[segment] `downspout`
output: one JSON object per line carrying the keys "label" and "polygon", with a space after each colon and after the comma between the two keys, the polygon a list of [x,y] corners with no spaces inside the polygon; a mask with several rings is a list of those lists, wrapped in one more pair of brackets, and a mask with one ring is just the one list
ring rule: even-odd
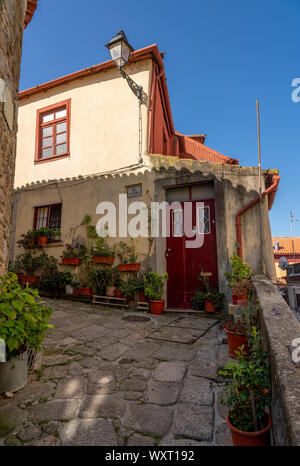
{"label": "downspout", "polygon": [[[237,214],[236,215],[236,231],[237,241],[239,245],[238,248],[238,257],[243,258],[242,238],[241,223],[241,215],[245,213],[247,211],[254,205],[258,202],[260,201],[260,196],[257,196],[256,198],[249,202],[246,206],[239,210]],[[274,193],[274,197],[277,190],[280,179],[280,175],[273,175],[273,181],[270,187],[265,190],[262,194],[262,198],[271,193]],[[273,201],[272,203],[271,201],[271,206],[272,206]],[[268,209],[270,210],[271,207]],[[272,201],[274,200],[273,198]]]}

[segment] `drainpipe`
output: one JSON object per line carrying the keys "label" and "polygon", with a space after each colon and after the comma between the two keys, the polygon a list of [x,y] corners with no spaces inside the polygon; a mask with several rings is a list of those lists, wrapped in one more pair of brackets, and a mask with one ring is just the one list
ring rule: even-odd
{"label": "drainpipe", "polygon": [[[237,241],[239,245],[238,250],[238,257],[243,258],[242,240],[241,221],[241,215],[245,213],[247,211],[254,205],[258,202],[260,201],[260,196],[257,196],[256,198],[249,202],[246,206],[239,210],[237,214],[236,215],[236,231]],[[278,175],[273,175],[273,181],[270,187],[265,190],[262,194],[262,198],[271,193],[274,193],[274,196],[277,190],[280,178],[280,176]],[[270,201],[271,206],[272,206],[274,198],[273,196],[273,198],[271,202]],[[269,211],[271,208],[270,206]]]}

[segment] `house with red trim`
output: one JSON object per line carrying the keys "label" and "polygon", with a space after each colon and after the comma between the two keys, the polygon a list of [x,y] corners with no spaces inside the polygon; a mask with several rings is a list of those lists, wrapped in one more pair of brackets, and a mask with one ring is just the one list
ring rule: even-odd
{"label": "house with red trim", "polygon": [[286,276],[286,270],[280,269],[279,264],[280,257],[284,257],[288,260],[289,264],[293,264],[300,263],[300,237],[284,236],[279,237],[272,237],[274,258],[277,278],[280,279]]}
{"label": "house with red trim", "polygon": [[[102,214],[99,203],[109,201],[115,205],[116,217],[120,224],[120,211],[126,209],[129,225],[116,225],[116,236],[106,239],[112,247],[118,241],[131,242],[130,223],[140,201],[150,207],[152,202],[177,203],[178,209],[173,208],[169,220],[170,236],[146,237],[140,234],[134,240],[142,272],[150,268],[160,273],[167,272],[169,276],[165,296],[168,308],[187,309],[191,308],[191,297],[199,284],[198,277],[200,272],[205,273],[213,285],[225,293],[230,302],[231,294],[223,274],[230,269],[230,258],[238,243],[238,254],[252,266],[254,273],[264,273],[275,280],[275,271],[268,211],[272,208],[280,178],[276,169],[261,170],[261,183],[263,191],[261,203],[259,196],[259,168],[241,166],[238,159],[223,154],[206,145],[207,137],[199,127],[199,134],[185,135],[174,128],[163,55],[155,43],[131,53],[129,62],[124,67],[127,77],[122,76],[112,60],[107,61],[22,91],[19,95],[19,132],[18,136],[13,217],[13,229],[10,254],[12,261],[21,252],[17,242],[29,229],[42,227],[57,228],[61,230],[60,240],[47,243],[45,250],[59,260],[66,245],[70,240],[70,232],[87,214],[91,215],[92,223],[96,225]],[[179,208],[188,202],[191,207],[192,230],[189,236],[184,231],[185,214]],[[143,88],[143,96],[141,106],[129,85],[129,81]],[[198,227],[204,239],[200,247],[186,247],[197,233]],[[119,194],[123,194],[124,204],[120,207]]]}

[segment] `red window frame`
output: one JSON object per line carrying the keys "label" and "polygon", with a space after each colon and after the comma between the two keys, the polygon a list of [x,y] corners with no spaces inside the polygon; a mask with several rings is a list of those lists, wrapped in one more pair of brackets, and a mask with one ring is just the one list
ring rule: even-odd
{"label": "red window frame", "polygon": [[[36,164],[44,163],[56,160],[70,156],[70,119],[71,99],[67,99],[58,103],[37,110],[36,129],[35,159],[34,162]],[[52,136],[48,136],[48,138],[52,137],[52,145],[48,146],[53,148],[53,155],[47,158],[42,158],[42,129],[47,127],[48,128],[52,128]],[[66,152],[57,155],[55,151],[57,146],[55,138],[60,133],[56,133],[56,125],[66,122],[66,131],[61,132],[66,134]],[[66,108],[66,116],[52,120],[43,124],[43,116],[49,113],[54,113],[58,111]],[[44,149],[48,147],[45,146]]]}
{"label": "red window frame", "polygon": [[[38,211],[40,209],[47,209],[47,218],[45,228],[49,228],[51,226],[50,223],[50,214],[51,208],[56,207],[61,207],[61,218],[62,216],[62,203],[58,203],[56,204],[46,205],[34,207],[34,212],[33,229],[37,229]],[[61,226],[61,222],[60,220],[60,225],[59,230]]]}

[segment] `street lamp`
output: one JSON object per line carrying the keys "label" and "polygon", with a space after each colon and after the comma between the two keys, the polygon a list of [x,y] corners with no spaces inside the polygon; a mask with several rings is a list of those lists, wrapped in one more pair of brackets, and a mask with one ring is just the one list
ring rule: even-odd
{"label": "street lamp", "polygon": [[134,49],[129,43],[123,30],[119,30],[117,34],[105,45],[109,50],[111,55],[111,59],[115,62],[119,70],[126,64],[127,64],[129,60],[130,54]]}
{"label": "street lamp", "polygon": [[131,45],[130,45],[125,34],[123,30],[119,30],[117,34],[105,45],[110,51],[111,59],[114,61],[118,68],[122,77],[126,80],[130,88],[134,94],[138,98],[139,108],[139,163],[143,163],[142,154],[142,121],[141,104],[148,106],[148,95],[144,92],[143,87],[135,83],[122,68],[129,62],[131,52],[135,51]]}

